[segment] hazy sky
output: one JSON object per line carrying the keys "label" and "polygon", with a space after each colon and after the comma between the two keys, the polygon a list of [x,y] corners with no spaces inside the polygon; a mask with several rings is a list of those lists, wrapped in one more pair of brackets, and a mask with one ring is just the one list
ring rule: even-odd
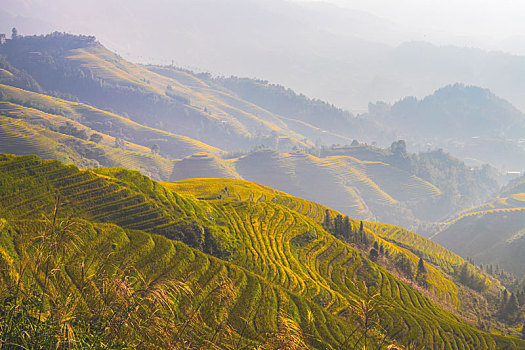
{"label": "hazy sky", "polygon": [[[417,40],[423,39],[442,44],[460,44],[470,46],[483,46],[490,45],[497,46],[501,41],[518,36],[525,36],[525,1],[520,0],[371,0],[323,0],[335,4],[353,9],[363,10],[405,25]],[[301,2],[310,2],[316,0],[294,0]]]}

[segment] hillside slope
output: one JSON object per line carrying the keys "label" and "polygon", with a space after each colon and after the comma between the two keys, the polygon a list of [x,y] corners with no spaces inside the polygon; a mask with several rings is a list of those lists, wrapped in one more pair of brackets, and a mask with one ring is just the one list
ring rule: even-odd
{"label": "hillside slope", "polygon": [[463,256],[471,256],[477,263],[497,265],[520,277],[525,269],[525,258],[523,254],[525,247],[525,193],[521,193],[522,188],[517,180],[514,185],[503,189],[501,196],[492,201],[462,212],[450,222],[445,224],[442,230],[432,237],[434,241]]}
{"label": "hillside slope", "polygon": [[[0,48],[0,54],[5,55],[14,68],[26,70],[46,91],[52,91],[102,109],[109,109],[128,116],[133,121],[173,133],[186,136],[226,150],[252,147],[264,141],[268,142],[274,135],[285,136],[289,142],[280,146],[286,149],[295,145],[308,146],[313,145],[311,141],[307,141],[303,135],[295,131],[293,125],[287,125],[279,116],[240,98],[235,94],[217,85],[212,86],[198,76],[182,70],[173,70],[172,74],[162,75],[127,61],[105,48],[92,37],[67,35],[58,32],[44,36],[21,37],[14,41],[10,40]],[[322,131],[310,126],[312,133],[322,136]]]}
{"label": "hillside slope", "polygon": [[[414,229],[429,222],[446,220],[452,214],[486,201],[497,187],[489,167],[471,170],[468,166],[442,152],[425,152],[419,156],[407,153],[405,142],[395,141],[389,150],[360,144],[349,147],[312,147],[325,143],[354,144],[354,138],[380,142],[381,136],[390,133],[368,117],[356,117],[330,104],[303,96],[283,87],[258,80],[235,78],[217,78],[173,67],[143,66],[131,63],[105,48],[92,37],[55,33],[44,36],[20,36],[0,47],[0,68],[5,71],[0,82],[11,85],[0,85],[0,100],[8,103],[2,112],[7,117],[20,119],[56,131],[62,122],[50,122],[52,114],[72,119],[75,128],[107,135],[96,149],[78,138],[60,142],[61,150],[49,149],[42,140],[36,140],[37,147],[28,148],[31,132],[26,131],[24,145],[9,148],[10,152],[17,153],[17,149],[51,158],[55,157],[82,167],[100,166],[125,166],[163,181],[197,177],[222,177],[252,180],[321,203],[357,218],[389,222]],[[25,132],[9,129],[20,127],[7,122],[4,126],[4,145]],[[489,102],[499,101],[497,112],[503,110],[516,117],[513,109],[493,97]],[[265,147],[278,150],[278,154],[267,154],[258,150]],[[475,103],[468,98],[461,107],[468,111]],[[446,106],[447,97],[442,94],[438,102]],[[452,120],[457,110],[447,113]],[[47,133],[62,141],[62,136]],[[319,186],[312,181],[322,180]]]}
{"label": "hillside slope", "polygon": [[[373,217],[379,217],[384,221],[394,220],[399,223],[410,221],[408,216],[400,220],[395,218],[402,206],[401,201],[406,203],[435,200],[441,195],[441,191],[431,184],[389,164],[378,162],[364,161],[348,156],[334,156],[321,158],[301,152],[282,154],[269,150],[255,151],[234,161],[239,173],[243,178],[285,191],[294,195],[319,202],[356,218],[369,219]],[[391,216],[387,215],[390,209]]]}
{"label": "hillside slope", "polygon": [[43,94],[39,94],[5,85],[0,85],[1,100],[12,104],[2,104],[6,109],[2,111],[6,116],[24,118],[31,122],[49,127],[53,126],[52,121],[44,121],[58,115],[79,123],[95,131],[124,139],[124,140],[150,148],[155,143],[159,145],[162,154],[170,158],[179,158],[203,151],[217,154],[221,154],[223,151],[187,137],[174,134],[139,124],[119,115],[98,109],[88,105],[56,98]]}
{"label": "hillside slope", "polygon": [[[340,347],[346,343],[346,338],[359,342],[357,334],[350,335],[356,321],[352,306],[355,301],[366,300],[366,291],[357,286],[364,281],[370,288],[379,292],[381,303],[389,305],[389,310],[378,308],[380,326],[370,333],[370,341],[380,343],[383,336],[409,346],[420,344],[446,349],[461,348],[519,348],[523,345],[517,340],[497,336],[479,331],[457,316],[443,309],[411,285],[370,260],[354,246],[344,243],[327,232],[319,223],[323,219],[318,206],[268,188],[236,180],[198,181],[168,184],[159,184],[137,173],[118,168],[104,168],[80,171],[73,166],[64,166],[56,161],[43,161],[35,157],[4,156],[0,162],[1,182],[0,210],[7,223],[3,225],[2,262],[12,268],[13,275],[21,258],[13,246],[31,242],[22,238],[36,234],[42,214],[50,216],[60,203],[60,216],[65,218],[70,214],[88,221],[83,240],[84,250],[97,265],[108,266],[131,261],[150,282],[160,275],[189,283],[195,291],[200,290],[194,300],[198,304],[201,297],[220,284],[221,276],[231,278],[235,297],[221,304],[203,303],[202,312],[209,315],[220,309],[220,319],[203,317],[204,325],[188,334],[188,338],[203,343],[222,320],[227,320],[236,338],[249,343],[263,343],[267,334],[280,329],[282,314],[291,317],[311,336],[307,341],[313,348]],[[438,299],[461,304],[459,299],[453,300],[464,288],[452,281],[441,267],[427,264],[429,289]],[[369,226],[365,235],[385,245],[393,258],[403,255],[413,263],[417,256],[391,241],[382,240],[380,232]],[[180,240],[194,247],[227,260],[220,260],[190,249],[183,245],[142,231]],[[67,284],[73,289],[80,272],[71,259]],[[104,246],[116,251],[100,262],[97,252],[102,253]],[[206,193],[212,198],[196,199]],[[9,231],[8,225],[17,228]],[[66,287],[57,292],[65,293]]]}
{"label": "hillside slope", "polygon": [[[100,110],[85,104],[65,100],[5,85],[0,85],[0,113],[3,117],[2,131],[3,137],[1,141],[5,151],[17,154],[36,154],[45,158],[54,158],[83,167],[108,166],[121,166],[142,172],[158,180],[176,180],[197,177],[210,177],[241,178],[254,181],[325,204],[353,217],[364,219],[375,219],[406,226],[415,224],[417,218],[435,220],[453,211],[457,206],[447,202],[452,196],[441,191],[442,183],[440,179],[424,180],[416,175],[416,169],[421,168],[417,161],[412,168],[406,166],[389,151],[363,146],[323,149],[319,157],[302,152],[284,153],[267,150],[254,150],[236,158],[221,159],[225,152],[196,140],[142,125],[116,114]],[[458,179],[445,178],[457,187],[467,189],[483,185],[470,182],[468,187],[456,183],[472,173],[464,174],[454,171]],[[441,200],[445,211],[428,213],[427,209]],[[96,143],[88,142],[88,138],[96,133],[102,138]],[[440,164],[440,171],[446,171],[451,164]],[[471,199],[473,194],[467,192],[463,198]],[[465,203],[459,203],[459,208],[465,208]],[[159,154],[152,152],[155,145]],[[337,194],[346,192],[345,198]]]}

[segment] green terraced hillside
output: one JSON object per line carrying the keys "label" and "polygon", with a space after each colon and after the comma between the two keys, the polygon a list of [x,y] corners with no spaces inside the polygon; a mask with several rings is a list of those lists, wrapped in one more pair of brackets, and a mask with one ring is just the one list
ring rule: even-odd
{"label": "green terraced hillside", "polygon": [[521,276],[525,268],[525,257],[523,253],[525,249],[525,193],[511,193],[515,191],[522,191],[521,186],[519,182],[514,185],[503,189],[501,197],[477,207],[462,212],[450,222],[443,224],[443,229],[432,237],[434,241],[463,256],[471,256],[477,263],[498,265],[508,271]]}
{"label": "green terraced hillside", "polygon": [[[452,297],[466,288],[455,283],[442,268],[438,259],[427,262],[429,284],[442,290],[442,295],[431,288],[427,292],[368,259],[361,248],[340,241],[322,227],[323,211],[319,206],[272,189],[238,180],[195,180],[169,184],[159,184],[137,173],[118,168],[104,168],[80,171],[72,166],[64,166],[56,161],[43,161],[33,156],[20,157],[3,155],[0,161],[0,214],[3,218],[0,243],[3,285],[14,285],[21,270],[25,272],[22,283],[55,293],[55,300],[71,306],[68,296],[79,296],[82,301],[71,308],[77,318],[66,319],[50,314],[50,320],[62,320],[60,325],[77,328],[79,319],[91,320],[100,309],[96,300],[103,300],[113,289],[100,286],[118,286],[111,304],[102,304],[104,315],[119,315],[114,307],[125,301],[138,307],[129,313],[128,332],[107,332],[106,328],[79,328],[78,335],[85,340],[101,332],[101,339],[135,344],[145,340],[146,333],[132,333],[152,321],[135,325],[133,316],[157,306],[160,310],[153,325],[171,325],[176,338],[160,333],[159,338],[180,348],[185,340],[190,347],[203,348],[215,344],[224,349],[259,344],[270,350],[292,335],[302,338],[309,348],[344,348],[364,341],[364,330],[359,324],[356,302],[369,300],[371,293],[379,292],[373,314],[378,316],[377,322],[366,334],[367,343],[385,346],[393,341],[407,348],[418,347],[448,349],[525,349],[525,344],[516,338],[504,337],[478,330],[461,317],[439,306],[437,301]],[[369,240],[380,240],[391,254],[391,260],[401,254],[418,259],[410,250],[395,243],[396,237],[379,227],[367,226],[365,233]],[[173,312],[147,298],[149,291],[159,291],[169,281],[180,283],[166,300]],[[54,237],[58,234],[69,235],[62,240],[75,240],[75,248],[70,250],[68,245],[43,245],[42,237]],[[44,249],[56,249],[56,254],[44,265],[38,255]],[[431,244],[425,250],[430,256],[438,252],[449,259],[447,254]],[[123,301],[117,297],[124,286],[131,294]],[[50,279],[43,265],[56,267]],[[97,280],[95,271],[103,272],[107,279]],[[370,290],[359,288],[364,281]],[[51,304],[43,309],[55,310]],[[191,249],[183,242],[200,250]]]}
{"label": "green terraced hillside", "polygon": [[24,119],[29,122],[50,127],[57,123],[50,119],[60,116],[75,121],[97,132],[122,138],[129,142],[141,145],[150,148],[154,143],[159,145],[161,154],[169,158],[181,158],[199,152],[208,152],[220,155],[223,151],[187,137],[174,134],[142,125],[116,114],[98,109],[85,104],[73,102],[4,85],[0,85],[0,94],[1,100],[10,103],[3,103],[0,113],[11,117]]}
{"label": "green terraced hillside", "polygon": [[[212,85],[195,75],[182,70],[174,70],[173,74],[162,75],[139,65],[131,63],[105,48],[93,38],[54,33],[46,36],[20,37],[20,41],[10,41],[0,48],[0,54],[5,56],[12,65],[27,72],[48,91],[58,91],[64,94],[71,95],[90,105],[128,115],[135,122],[199,140],[222,149],[233,150],[254,146],[275,136],[286,136],[283,147],[290,148],[295,145],[308,147],[314,145],[305,136],[295,131],[292,125],[287,125],[279,116],[240,98],[235,94],[222,87]],[[51,56],[51,60],[40,59],[34,52]],[[316,135],[323,136],[322,130],[311,127]]]}
{"label": "green terraced hillside", "polygon": [[[372,219],[406,225],[415,225],[416,217],[413,212],[438,201],[442,196],[441,190],[429,182],[384,161],[360,160],[351,156],[341,155],[318,157],[301,152],[283,153],[268,150],[254,151],[237,158],[221,159],[223,151],[189,138],[141,125],[121,116],[80,103],[73,102],[0,84],[0,115],[3,119],[1,140],[4,151],[16,154],[36,154],[45,158],[53,158],[82,167],[111,166],[120,166],[139,171],[158,180],[176,180],[196,177],[203,178],[240,178],[261,183],[326,205],[353,217],[368,220]],[[58,130],[67,124],[86,134],[85,140],[76,135],[65,135]],[[97,144],[87,141],[87,137],[98,133],[102,138]],[[159,155],[153,154],[151,147],[158,145]],[[117,138],[124,143],[116,147]]]}
{"label": "green terraced hillside", "polygon": [[[409,260],[413,266],[417,265],[420,256],[433,265],[428,268],[427,289],[444,302],[449,303],[459,309],[460,300],[464,295],[461,285],[456,284],[458,268],[467,263],[464,259],[433,242],[407,230],[393,225],[374,223],[365,223],[365,231],[370,238],[389,251],[390,257],[393,261],[405,259]],[[317,203],[295,197],[268,187],[241,180],[215,179],[191,179],[183,181],[164,183],[164,186],[177,192],[191,195],[198,199],[210,201],[216,200],[237,202],[248,201],[259,203],[266,202],[280,204],[319,223],[325,222],[327,209],[333,218],[339,213]],[[491,296],[499,290],[499,283],[489,279],[478,270],[480,277],[483,281],[486,294]],[[357,230],[360,224],[358,220],[350,219],[350,225]],[[418,271],[412,271],[411,279]]]}
{"label": "green terraced hillside", "polygon": [[[48,158],[54,158],[83,167],[101,166],[121,166],[136,170],[161,181],[207,177],[240,178],[264,184],[310,200],[315,200],[355,218],[388,222],[415,229],[422,223],[441,221],[459,211],[485,202],[498,185],[485,169],[471,170],[461,162],[437,151],[418,155],[407,153],[405,142],[395,141],[389,150],[361,144],[350,146],[321,146],[331,143],[349,145],[355,138],[372,140],[386,131],[366,119],[358,118],[336,107],[266,82],[235,78],[215,78],[208,74],[199,74],[173,67],[143,66],[129,62],[105,48],[93,37],[55,33],[44,36],[20,36],[0,47],[0,61],[3,72],[0,87],[0,101],[4,102],[0,115],[54,130],[61,125],[57,115],[83,125],[77,128],[109,136],[102,139],[101,146],[115,146],[115,138],[125,141],[124,151],[98,147],[76,140],[61,143],[58,149],[42,137],[34,132],[8,129],[21,127],[11,123],[3,123],[4,145],[20,134],[20,146],[7,148],[2,151],[23,154],[36,154]],[[256,151],[265,147],[278,150],[278,155]],[[153,146],[161,157],[150,155]]]}

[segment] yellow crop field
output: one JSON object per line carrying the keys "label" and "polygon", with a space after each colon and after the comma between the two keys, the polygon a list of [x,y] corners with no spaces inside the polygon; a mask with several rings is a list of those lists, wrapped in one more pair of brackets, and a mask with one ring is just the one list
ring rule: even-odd
{"label": "yellow crop field", "polygon": [[[58,193],[61,201],[68,202],[63,217],[75,212],[82,237],[82,254],[93,263],[93,269],[131,264],[146,278],[137,287],[161,276],[190,285],[203,321],[184,337],[199,343],[226,319],[237,341],[255,345],[264,341],[263,335],[277,331],[283,314],[291,318],[312,335],[313,343],[319,340],[334,347],[342,346],[349,336],[354,344],[360,336],[351,336],[356,321],[352,317],[352,303],[367,297],[365,291],[358,286],[364,281],[370,290],[378,291],[381,302],[389,306],[388,310],[378,309],[380,326],[370,337],[378,342],[383,336],[409,344],[423,344],[445,349],[455,349],[459,343],[466,349],[496,349],[502,341],[510,341],[477,330],[455,315],[441,308],[422,293],[368,258],[366,254],[329,233],[321,225],[324,213],[323,207],[269,188],[237,179],[220,179],[192,180],[159,184],[138,173],[119,168],[104,168],[81,171],[72,166],[64,166],[56,161],[43,161],[33,156],[19,157],[3,155],[0,160],[1,185],[0,212],[8,221],[2,225],[0,262],[15,270],[14,262],[21,259],[13,245],[31,241],[30,236],[44,230],[41,217],[53,211]],[[393,256],[405,254],[412,264],[417,257],[394,241],[394,237],[407,244],[415,239],[409,232],[366,224],[366,234],[383,243]],[[456,286],[441,270],[442,266],[428,264],[428,281],[435,296],[452,304]],[[65,257],[67,275],[58,273],[51,283],[61,283],[74,289],[83,274],[81,267]],[[225,280],[230,280],[228,296],[219,302],[207,301],[209,293],[223,285]],[[165,237],[178,239],[226,258],[221,260]],[[181,298],[177,313],[181,318],[194,303]],[[28,239],[13,241],[7,225],[12,225]],[[425,252],[433,256],[437,250],[430,243]],[[42,271],[33,270],[34,275],[43,277]]]}
{"label": "yellow crop field", "polygon": [[[44,113],[48,115],[61,116],[67,118],[62,120],[75,121],[99,133],[106,134],[108,122],[114,128],[120,129],[132,136],[136,143],[148,143],[148,140],[156,140],[159,145],[167,150],[175,150],[174,157],[190,155],[199,152],[205,152],[222,155],[223,151],[188,137],[174,134],[149,127],[144,126],[121,116],[95,108],[85,104],[67,101],[36,93],[4,85],[0,85],[0,90],[5,96],[5,100],[17,105],[31,108],[26,114],[28,118],[33,114],[37,115]],[[145,151],[144,147],[141,151]]]}

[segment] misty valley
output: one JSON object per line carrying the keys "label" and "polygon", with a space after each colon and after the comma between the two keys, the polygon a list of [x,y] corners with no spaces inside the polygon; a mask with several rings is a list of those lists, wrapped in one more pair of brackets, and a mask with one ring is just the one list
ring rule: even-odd
{"label": "misty valley", "polygon": [[[525,349],[525,113],[522,99],[524,56],[513,53],[411,42],[389,47],[389,36],[406,35],[402,26],[364,12],[352,12],[340,3],[278,0],[218,1],[135,2],[95,1],[102,17],[84,22],[91,10],[71,2],[7,1],[0,11],[0,93],[0,349],[422,349]],[[172,29],[152,33],[162,25],[149,20],[177,20]],[[373,23],[385,38],[382,42],[372,30]],[[171,62],[161,62],[173,46]],[[130,18],[143,21],[138,32]],[[84,30],[62,30],[76,23]],[[114,24],[102,20],[114,12]],[[216,24],[216,43],[209,31]],[[184,64],[176,64],[177,49]]]}

